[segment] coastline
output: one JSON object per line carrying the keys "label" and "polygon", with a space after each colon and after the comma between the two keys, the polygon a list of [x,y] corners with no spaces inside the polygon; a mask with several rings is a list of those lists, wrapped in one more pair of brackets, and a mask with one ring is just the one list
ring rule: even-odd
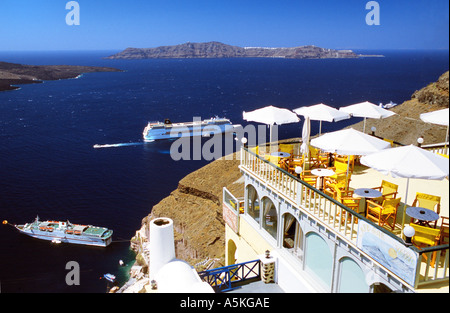
{"label": "coastline", "polygon": [[78,79],[85,73],[104,72],[122,72],[122,70],[114,68],[108,67],[85,66],[69,65],[26,65],[4,62],[0,62],[0,91],[8,91],[21,89],[17,85],[41,83],[47,80]]}

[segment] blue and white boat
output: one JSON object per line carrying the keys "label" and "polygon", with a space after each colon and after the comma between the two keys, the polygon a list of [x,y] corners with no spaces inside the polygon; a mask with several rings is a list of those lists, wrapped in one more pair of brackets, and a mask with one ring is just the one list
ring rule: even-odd
{"label": "blue and white boat", "polygon": [[104,274],[103,277],[104,278],[109,281],[114,283],[116,279],[116,276],[112,274],[108,273],[106,274]]}
{"label": "blue and white boat", "polygon": [[69,243],[105,247],[109,245],[112,241],[113,230],[103,227],[88,225],[73,224],[68,221],[40,221],[38,216],[33,223],[27,223],[23,225],[12,225],[22,233],[37,239],[48,240],[57,243]]}
{"label": "blue and white boat", "polygon": [[143,132],[143,137],[144,141],[151,141],[163,139],[174,139],[182,137],[203,136],[208,136],[220,133],[232,132],[238,125],[233,125],[229,119],[223,118],[215,117],[213,118],[191,122],[173,123],[168,119],[163,122],[149,122]]}

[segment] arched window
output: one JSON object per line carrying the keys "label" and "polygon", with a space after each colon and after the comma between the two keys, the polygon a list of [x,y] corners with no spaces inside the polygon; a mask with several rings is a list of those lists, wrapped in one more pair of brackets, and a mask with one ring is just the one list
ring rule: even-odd
{"label": "arched window", "polygon": [[309,232],[306,236],[305,253],[305,269],[309,272],[315,274],[325,286],[329,287],[331,286],[333,259],[330,249],[325,241],[322,237],[317,234],[313,232]]}
{"label": "arched window", "polygon": [[366,281],[366,276],[360,267],[355,261],[348,257],[344,257],[339,261],[340,267],[339,288],[338,292],[343,293],[368,293],[370,289]]}
{"label": "arched window", "polygon": [[294,216],[289,213],[283,215],[284,226],[283,231],[283,247],[293,254],[297,256],[301,256],[301,251],[303,250],[302,243],[302,230],[297,220]]}
{"label": "arched window", "polygon": [[277,237],[277,228],[278,222],[277,211],[275,206],[273,202],[267,197],[266,197],[262,199],[263,205],[263,217],[262,226],[272,237],[276,239]]}
{"label": "arched window", "polygon": [[259,223],[260,219],[260,203],[257,191],[256,190],[252,185],[248,185],[247,188],[247,197],[248,201],[247,205],[248,211],[247,210],[248,214],[249,215],[253,218]]}

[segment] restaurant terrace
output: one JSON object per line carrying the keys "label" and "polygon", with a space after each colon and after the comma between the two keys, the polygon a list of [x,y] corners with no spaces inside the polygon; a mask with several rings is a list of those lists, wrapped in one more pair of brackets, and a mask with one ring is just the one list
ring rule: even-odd
{"label": "restaurant terrace", "polygon": [[[374,153],[316,148],[319,139],[324,138],[326,134],[310,141],[306,151],[301,141],[295,140],[242,148],[240,152],[240,169],[245,179],[244,198],[236,197],[224,188],[223,203],[224,217],[226,224],[226,262],[228,266],[259,258],[262,264],[270,263],[263,256],[269,254],[276,266],[270,282],[275,283],[285,292],[354,292],[356,288],[363,292],[448,292],[449,272],[449,223],[448,143],[411,148],[373,135],[376,144],[389,143],[383,150],[405,148],[423,151],[437,157],[447,174],[442,177],[417,178],[424,172],[434,171],[433,167],[420,160],[414,166],[420,175],[403,176],[364,165],[367,156]],[[356,143],[356,149],[364,149],[360,144]]]}

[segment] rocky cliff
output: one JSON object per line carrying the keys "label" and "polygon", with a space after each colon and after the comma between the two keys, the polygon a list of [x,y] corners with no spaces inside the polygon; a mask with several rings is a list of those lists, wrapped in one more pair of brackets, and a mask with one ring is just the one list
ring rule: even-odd
{"label": "rocky cliff", "polygon": [[[234,160],[219,159],[188,175],[180,181],[177,189],[152,208],[151,213],[143,219],[141,233],[147,235],[148,225],[151,220],[158,217],[170,217],[174,222],[176,256],[194,265],[208,258],[217,260],[216,266],[224,265],[225,227],[222,215],[222,192],[224,185],[237,197],[243,196],[244,186],[238,166],[239,162],[234,154]],[[132,246],[137,252],[140,248],[136,236],[132,241]]]}
{"label": "rocky cliff", "polygon": [[[376,126],[376,135],[396,141],[405,144],[417,144],[417,139],[422,136],[424,139],[424,144],[429,144],[443,142],[445,139],[447,127],[426,123],[420,120],[420,114],[437,110],[449,107],[449,70],[439,77],[437,81],[431,83],[425,87],[413,93],[412,98],[392,108],[396,115],[383,120],[369,119],[366,120],[366,132],[369,132],[372,126]],[[363,122],[350,126],[361,131],[363,128]]]}
{"label": "rocky cliff", "polygon": [[312,46],[306,46],[287,48],[270,48],[252,47],[246,48],[224,44],[219,42],[195,43],[188,42],[183,44],[170,46],[162,46],[154,48],[128,48],[121,52],[105,58],[108,59],[137,59],[160,58],[224,58],[247,57],[282,58],[354,58],[358,57],[352,50],[338,50],[328,49]]}
{"label": "rocky cliff", "polygon": [[74,78],[83,73],[100,72],[111,72],[122,71],[114,68],[104,67],[78,66],[60,65],[43,65],[39,66],[33,65],[26,65],[4,62],[0,62],[0,91],[17,89],[20,88],[13,85],[21,84],[40,83],[44,80],[54,80]]}

